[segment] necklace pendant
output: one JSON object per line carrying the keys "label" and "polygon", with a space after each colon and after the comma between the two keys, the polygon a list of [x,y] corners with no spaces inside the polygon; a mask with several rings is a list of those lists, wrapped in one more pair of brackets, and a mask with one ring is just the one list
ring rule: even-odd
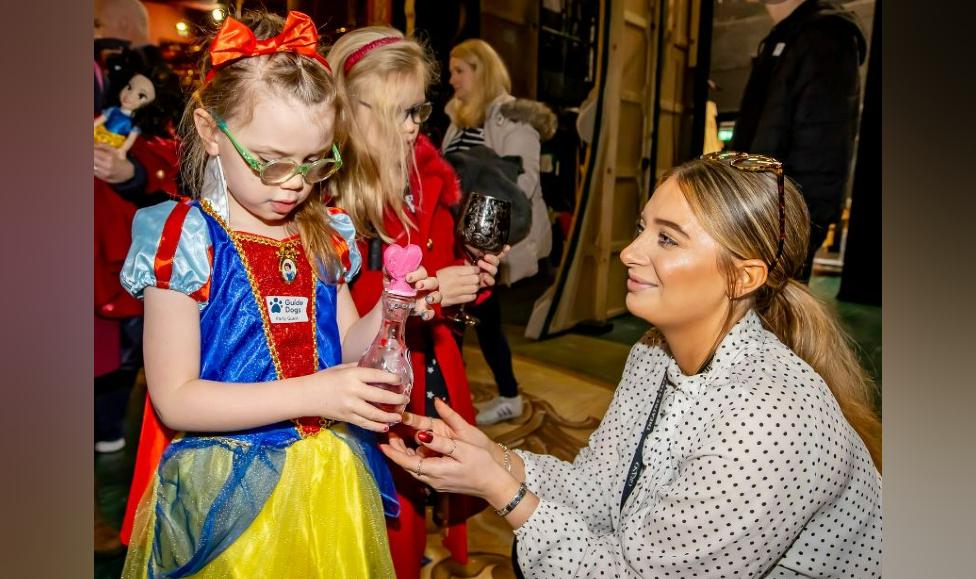
{"label": "necklace pendant", "polygon": [[297,252],[293,244],[289,243],[281,246],[278,251],[279,263],[279,268],[283,281],[289,284],[296,279],[298,271],[296,259],[297,257]]}

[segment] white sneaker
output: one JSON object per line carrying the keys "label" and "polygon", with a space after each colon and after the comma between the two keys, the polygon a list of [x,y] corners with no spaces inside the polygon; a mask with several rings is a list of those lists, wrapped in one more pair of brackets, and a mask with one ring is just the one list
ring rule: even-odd
{"label": "white sneaker", "polygon": [[503,399],[499,396],[494,397],[489,400],[481,402],[475,402],[474,405],[476,409],[480,412],[492,408],[499,403]]}
{"label": "white sneaker", "polygon": [[514,397],[498,397],[489,402],[476,416],[476,423],[482,426],[489,425],[519,417],[523,411],[523,402],[521,396]]}
{"label": "white sneaker", "polygon": [[122,450],[125,446],[125,438],[119,438],[111,441],[99,441],[95,443],[95,451],[99,453],[113,453]]}

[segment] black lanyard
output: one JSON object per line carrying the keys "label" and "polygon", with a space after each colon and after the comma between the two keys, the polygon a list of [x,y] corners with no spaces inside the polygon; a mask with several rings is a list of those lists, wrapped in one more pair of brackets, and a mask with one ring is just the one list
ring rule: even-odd
{"label": "black lanyard", "polygon": [[621,511],[627,500],[634,489],[638,480],[644,469],[643,458],[643,447],[647,437],[654,429],[668,381],[667,370],[665,367],[664,375],[651,411],[630,465],[620,504]]}

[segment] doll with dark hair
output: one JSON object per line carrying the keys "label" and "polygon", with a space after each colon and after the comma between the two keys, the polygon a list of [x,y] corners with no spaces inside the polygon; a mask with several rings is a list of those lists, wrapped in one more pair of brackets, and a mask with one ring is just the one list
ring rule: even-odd
{"label": "doll with dark hair", "polygon": [[102,113],[94,121],[94,141],[111,145],[119,150],[119,155],[124,157],[141,133],[148,138],[156,136],[170,136],[173,122],[182,101],[178,77],[165,63],[159,63],[151,67],[130,67],[126,72],[128,79],[118,94],[117,102],[105,108]]}

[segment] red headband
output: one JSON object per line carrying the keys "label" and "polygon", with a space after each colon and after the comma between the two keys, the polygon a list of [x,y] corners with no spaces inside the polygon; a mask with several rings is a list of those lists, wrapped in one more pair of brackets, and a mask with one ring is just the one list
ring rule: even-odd
{"label": "red headband", "polygon": [[343,69],[346,74],[348,74],[352,67],[368,53],[375,48],[398,42],[402,39],[399,37],[391,36],[389,37],[383,37],[368,43],[357,50],[348,57],[343,65]]}
{"label": "red headband", "polygon": [[207,73],[206,82],[210,81],[217,70],[240,59],[263,55],[269,55],[281,52],[289,52],[312,58],[322,64],[331,73],[331,68],[325,58],[316,49],[319,37],[314,23],[306,14],[296,11],[289,11],[281,33],[268,39],[258,40],[251,29],[236,19],[228,17],[212,43],[210,49],[212,67]]}

